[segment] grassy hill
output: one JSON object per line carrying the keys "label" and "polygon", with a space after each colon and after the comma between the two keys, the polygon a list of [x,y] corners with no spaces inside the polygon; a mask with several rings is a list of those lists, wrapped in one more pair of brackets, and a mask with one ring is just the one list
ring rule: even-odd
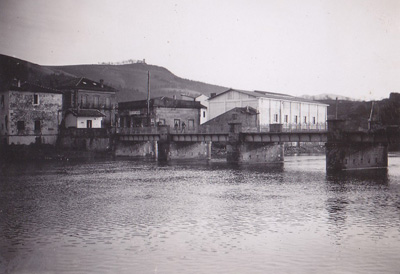
{"label": "grassy hill", "polygon": [[18,78],[24,81],[28,81],[52,87],[55,87],[66,80],[75,77],[85,77],[97,81],[103,79],[105,83],[119,90],[117,97],[120,102],[145,99],[147,95],[147,73],[150,72],[150,83],[151,97],[163,96],[167,96],[171,97],[176,94],[179,99],[181,94],[192,96],[197,96],[201,94],[220,93],[228,88],[185,79],[179,77],[162,67],[141,63],[118,65],[100,64],[102,65],[82,65],[60,66],[43,66],[0,54],[0,88],[4,88],[12,82],[14,78]]}

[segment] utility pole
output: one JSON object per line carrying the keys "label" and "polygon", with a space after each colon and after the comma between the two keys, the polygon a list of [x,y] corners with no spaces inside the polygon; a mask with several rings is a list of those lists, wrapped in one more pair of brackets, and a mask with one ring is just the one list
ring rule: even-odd
{"label": "utility pole", "polygon": [[336,121],[338,118],[338,97],[336,97],[336,104],[335,117]]}
{"label": "utility pole", "polygon": [[151,122],[150,124],[150,72],[148,71],[147,88],[147,126],[150,126]]}

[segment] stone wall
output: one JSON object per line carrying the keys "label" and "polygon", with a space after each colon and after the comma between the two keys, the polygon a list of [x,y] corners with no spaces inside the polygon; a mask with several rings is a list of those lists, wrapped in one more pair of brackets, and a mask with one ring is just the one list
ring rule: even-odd
{"label": "stone wall", "polygon": [[126,141],[118,141],[115,145],[115,155],[118,156],[140,157],[142,157],[155,158],[157,146],[155,142],[151,141],[142,142]]}
{"label": "stone wall", "polygon": [[275,143],[240,143],[229,143],[227,146],[227,161],[234,163],[265,163],[270,164],[283,163],[284,159],[284,149],[283,144]]}
{"label": "stone wall", "polygon": [[379,168],[386,168],[388,163],[387,156],[387,144],[377,143],[326,143],[326,164],[327,170],[347,170],[356,169]]}

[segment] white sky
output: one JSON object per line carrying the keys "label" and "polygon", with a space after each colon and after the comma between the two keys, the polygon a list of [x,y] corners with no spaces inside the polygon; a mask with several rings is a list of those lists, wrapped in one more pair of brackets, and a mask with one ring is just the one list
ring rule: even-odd
{"label": "white sky", "polygon": [[12,56],[43,65],[94,64],[105,61],[121,61],[129,59],[145,59],[148,64],[164,66],[179,77],[246,90],[262,90],[297,95],[331,93],[362,99],[376,99],[388,96],[390,92],[400,92],[400,1],[394,0],[214,0],[207,1],[193,0],[125,0],[78,0],[0,0],[0,53]]}

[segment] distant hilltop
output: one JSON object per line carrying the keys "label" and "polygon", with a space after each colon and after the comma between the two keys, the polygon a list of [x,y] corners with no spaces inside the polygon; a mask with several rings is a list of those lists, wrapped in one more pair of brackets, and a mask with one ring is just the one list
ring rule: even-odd
{"label": "distant hilltop", "polygon": [[339,95],[331,94],[320,94],[318,95],[302,95],[301,97],[306,99],[319,101],[320,100],[336,100],[336,97],[338,100],[353,101],[358,101],[358,100],[353,98]]}
{"label": "distant hilltop", "polygon": [[84,65],[46,66],[36,64],[16,58],[0,54],[0,88],[4,88],[12,82],[14,78],[33,83],[55,88],[64,82],[73,78],[85,77],[97,81],[104,78],[104,84],[117,89],[117,100],[120,102],[138,100],[144,100],[147,96],[148,71],[150,74],[150,87],[151,97],[158,97],[163,96],[181,98],[182,94],[191,97],[196,97],[202,94],[209,96],[213,93],[221,93],[229,88],[196,81],[189,80],[177,76],[164,67],[147,64],[145,60],[135,60],[131,59],[126,61]]}
{"label": "distant hilltop", "polygon": [[146,64],[146,63],[145,59],[140,60],[132,59],[128,59],[130,60],[126,60],[118,62],[100,62],[97,64],[104,65],[119,65],[136,64]]}

